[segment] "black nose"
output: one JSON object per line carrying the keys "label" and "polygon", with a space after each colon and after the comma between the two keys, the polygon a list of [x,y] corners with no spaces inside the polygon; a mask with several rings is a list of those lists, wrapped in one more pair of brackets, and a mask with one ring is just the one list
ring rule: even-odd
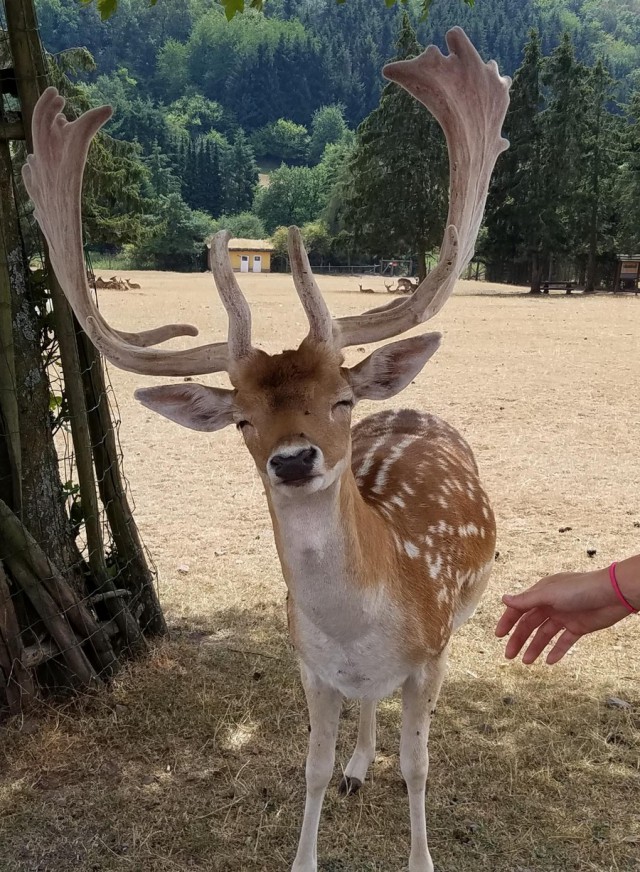
{"label": "black nose", "polygon": [[313,447],[302,449],[295,454],[280,454],[273,456],[270,460],[271,467],[277,476],[284,482],[289,482],[304,479],[310,476],[314,463],[318,455],[317,449]]}

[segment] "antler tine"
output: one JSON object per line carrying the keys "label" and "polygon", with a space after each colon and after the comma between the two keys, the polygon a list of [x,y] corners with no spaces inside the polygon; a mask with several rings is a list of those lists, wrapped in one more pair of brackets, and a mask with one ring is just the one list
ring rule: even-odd
{"label": "antler tine", "polygon": [[500,76],[495,62],[484,63],[462,29],[454,26],[447,34],[446,39],[450,54],[445,58],[436,46],[429,46],[419,57],[390,64],[383,69],[384,76],[401,85],[429,109],[443,129],[448,147],[450,170],[449,212],[438,264],[410,297],[389,310],[372,310],[364,314],[337,319],[338,343],[342,347],[364,342],[372,342],[395,336],[435,316],[448,299],[461,272],[471,259],[482,219],[491,176],[498,156],[508,147],[508,141],[501,137],[501,130],[509,103],[510,78]]}
{"label": "antler tine", "polygon": [[288,232],[288,248],[293,278],[295,287],[308,319],[310,327],[308,338],[320,343],[328,343],[332,341],[333,331],[333,320],[311,270],[307,254],[299,228],[291,225]]}
{"label": "antler tine", "polygon": [[35,216],[48,243],[51,262],[61,287],[81,325],[105,357],[120,368],[140,373],[178,376],[220,371],[227,368],[227,343],[217,343],[179,351],[161,351],[147,347],[177,336],[198,334],[197,328],[183,324],[172,324],[139,333],[120,332],[110,327],[95,305],[88,287],[84,263],[81,218],[81,196],[83,175],[90,143],[97,132],[112,115],[111,107],[102,107],[90,110],[71,123],[62,114],[64,101],[55,88],[50,87],[43,92],[35,107],[32,122],[34,153],[28,157],[22,172],[25,186],[35,206]]}
{"label": "antler tine", "polygon": [[229,231],[223,230],[215,234],[211,242],[211,267],[219,295],[227,313],[229,322],[228,331],[228,348],[230,361],[235,361],[250,356],[253,350],[251,342],[251,313],[250,308],[237,282],[229,259],[228,246],[231,235]]}

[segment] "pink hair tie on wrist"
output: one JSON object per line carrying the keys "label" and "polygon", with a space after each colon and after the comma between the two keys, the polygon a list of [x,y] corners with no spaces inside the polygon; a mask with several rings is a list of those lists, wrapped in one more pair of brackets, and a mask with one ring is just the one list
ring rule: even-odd
{"label": "pink hair tie on wrist", "polygon": [[615,571],[617,563],[613,562],[609,567],[609,577],[614,591],[617,597],[629,612],[636,614],[640,611],[630,604],[621,591],[616,576],[616,571]]}

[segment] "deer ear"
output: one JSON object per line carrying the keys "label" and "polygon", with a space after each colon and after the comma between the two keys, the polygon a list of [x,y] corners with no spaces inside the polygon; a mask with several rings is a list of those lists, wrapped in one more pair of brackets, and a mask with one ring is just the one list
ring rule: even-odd
{"label": "deer ear", "polygon": [[367,399],[381,400],[389,398],[402,391],[422,369],[430,357],[438,350],[442,337],[438,332],[408,338],[379,348],[363,361],[347,371],[349,380],[355,396],[356,400]]}
{"label": "deer ear", "polygon": [[216,431],[233,423],[233,406],[234,391],[210,387],[197,384],[183,383],[144,388],[136,390],[134,396],[142,405],[183,426],[200,431]]}

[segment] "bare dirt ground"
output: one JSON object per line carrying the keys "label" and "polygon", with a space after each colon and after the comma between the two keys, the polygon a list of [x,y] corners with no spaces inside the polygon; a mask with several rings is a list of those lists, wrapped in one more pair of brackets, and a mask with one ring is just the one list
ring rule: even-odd
{"label": "bare dirt ground", "polygon": [[[430,845],[439,872],[625,872],[640,870],[640,621],[632,617],[610,630],[584,639],[558,667],[526,667],[503,660],[503,644],[492,635],[503,592],[523,587],[550,571],[591,567],[640,550],[640,298],[529,297],[518,289],[463,282],[432,326],[445,334],[444,346],[397,403],[437,412],[459,428],[473,445],[499,524],[499,557],[489,589],[475,619],[460,631],[432,731],[428,812]],[[286,634],[284,589],[259,479],[237,433],[195,434],[150,414],[131,399],[134,387],[154,381],[110,369],[122,419],[121,439],[139,527],[159,570],[161,596],[173,638],[118,679],[113,691],[82,705],[46,711],[21,734],[13,723],[0,730],[0,869],[7,872],[217,871],[279,872],[291,866],[302,812],[307,724],[304,700]],[[399,703],[397,695],[380,706],[378,756],[363,792],[346,800],[337,796],[337,778],[354,744],[358,709],[347,704],[340,735],[335,783],[328,793],[320,830],[319,852],[321,872],[396,872],[406,867],[409,839],[408,807],[398,767]],[[172,320],[195,322],[206,338],[224,338],[225,320],[209,275],[131,273],[141,291],[101,292],[101,307],[114,326],[132,330]],[[255,340],[269,351],[294,345],[306,329],[289,277],[263,275],[240,278],[253,307]],[[387,299],[361,295],[356,277],[320,279],[334,313],[351,313]],[[630,702],[631,708],[608,708],[610,696]],[[225,384],[224,375],[204,378],[209,384]],[[365,284],[384,290],[382,280],[367,278]],[[372,403],[357,409],[357,418],[373,410]],[[352,349],[348,361],[362,359],[363,352]]]}

